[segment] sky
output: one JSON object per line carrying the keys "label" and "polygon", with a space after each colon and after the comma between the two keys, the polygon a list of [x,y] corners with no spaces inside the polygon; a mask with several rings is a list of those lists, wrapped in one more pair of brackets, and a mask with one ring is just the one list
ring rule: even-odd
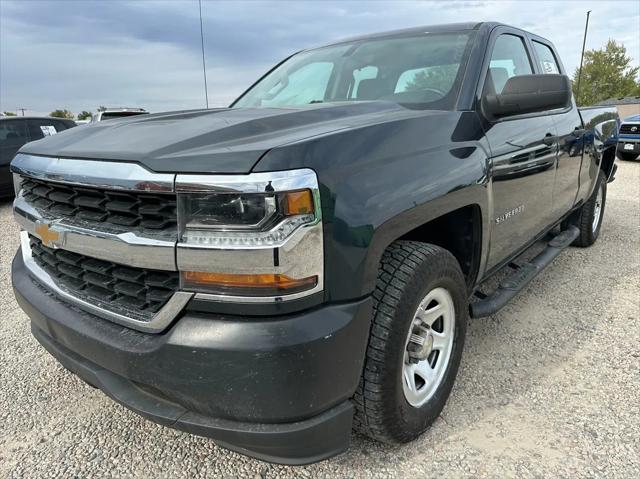
{"label": "sky", "polygon": [[[198,0],[165,1],[0,0],[0,112],[26,108],[26,114],[46,114],[60,107],[77,113],[83,110],[94,111],[99,106],[143,107],[152,112],[205,107]],[[501,21],[538,34],[554,42],[570,75],[579,64],[586,11],[592,9],[586,48],[601,48],[610,37],[624,44],[636,67],[640,61],[640,2],[620,0],[615,2],[574,0],[554,1],[435,1],[431,2],[377,1],[278,1],[228,2],[202,0],[205,56],[210,107],[225,107],[272,66],[294,52],[356,35],[416,26],[466,21]]]}

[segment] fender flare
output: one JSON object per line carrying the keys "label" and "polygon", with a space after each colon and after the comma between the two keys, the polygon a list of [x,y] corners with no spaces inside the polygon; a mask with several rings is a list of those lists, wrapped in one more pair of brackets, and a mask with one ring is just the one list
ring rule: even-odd
{"label": "fender flare", "polygon": [[469,206],[475,206],[479,207],[481,219],[481,248],[477,276],[484,268],[487,255],[490,220],[489,216],[490,212],[488,184],[476,184],[447,194],[405,211],[401,214],[389,219],[376,229],[368,249],[366,257],[362,294],[370,294],[375,287],[379,265],[384,251],[391,243],[416,228],[454,211]]}

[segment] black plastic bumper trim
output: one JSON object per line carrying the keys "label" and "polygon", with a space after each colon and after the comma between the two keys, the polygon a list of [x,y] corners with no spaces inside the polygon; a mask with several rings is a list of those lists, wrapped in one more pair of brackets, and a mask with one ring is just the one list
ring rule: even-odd
{"label": "black plastic bumper trim", "polygon": [[100,367],[59,345],[36,326],[32,325],[32,333],[41,344],[64,366],[88,383],[99,388],[114,400],[131,410],[159,424],[210,438],[226,448],[266,461],[291,465],[301,465],[316,462],[336,455],[349,447],[353,413],[352,403],[346,401],[319,415],[303,421],[277,424],[244,423],[208,417],[188,410],[174,403],[157,397],[142,389],[132,382]]}

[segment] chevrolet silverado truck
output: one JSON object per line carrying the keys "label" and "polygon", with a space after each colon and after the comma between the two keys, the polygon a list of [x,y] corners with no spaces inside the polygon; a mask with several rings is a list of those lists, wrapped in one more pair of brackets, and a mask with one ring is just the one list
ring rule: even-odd
{"label": "chevrolet silverado truck", "polygon": [[620,159],[627,161],[632,161],[637,159],[640,155],[640,115],[636,115],[624,119],[619,128],[617,152]]}
{"label": "chevrolet silverado truck", "polygon": [[[163,425],[212,438],[223,446],[268,461],[300,465],[336,455],[348,447],[353,429],[385,443],[403,443],[418,437],[439,415],[452,389],[462,354],[467,319],[495,314],[568,245],[593,245],[601,230],[608,182],[614,177],[615,144],[601,125],[617,124],[615,108],[588,109],[583,119],[572,97],[570,84],[554,46],[544,38],[496,22],[432,26],[366,36],[296,53],[268,72],[227,108],[155,114],[92,124],[23,146],[12,163],[16,194],[14,214],[21,227],[21,247],[12,264],[15,298],[30,317],[32,334],[68,369],[124,406]],[[527,251],[544,241],[544,249],[530,260],[521,260]],[[486,280],[498,272],[506,277],[493,289]]]}

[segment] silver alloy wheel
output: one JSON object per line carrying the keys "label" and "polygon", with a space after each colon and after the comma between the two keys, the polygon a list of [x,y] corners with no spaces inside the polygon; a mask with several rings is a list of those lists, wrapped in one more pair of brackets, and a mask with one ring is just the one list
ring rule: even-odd
{"label": "silver alloy wheel", "polygon": [[598,187],[598,191],[595,200],[594,212],[594,216],[592,224],[592,232],[595,233],[597,229],[601,219],[602,211],[602,207],[603,193],[604,185],[602,184]]}
{"label": "silver alloy wheel", "polygon": [[453,346],[455,327],[455,310],[452,296],[445,288],[437,288],[430,291],[420,303],[414,316],[405,344],[402,382],[404,395],[408,403],[415,407],[420,407],[431,398],[442,382],[450,360]]}

